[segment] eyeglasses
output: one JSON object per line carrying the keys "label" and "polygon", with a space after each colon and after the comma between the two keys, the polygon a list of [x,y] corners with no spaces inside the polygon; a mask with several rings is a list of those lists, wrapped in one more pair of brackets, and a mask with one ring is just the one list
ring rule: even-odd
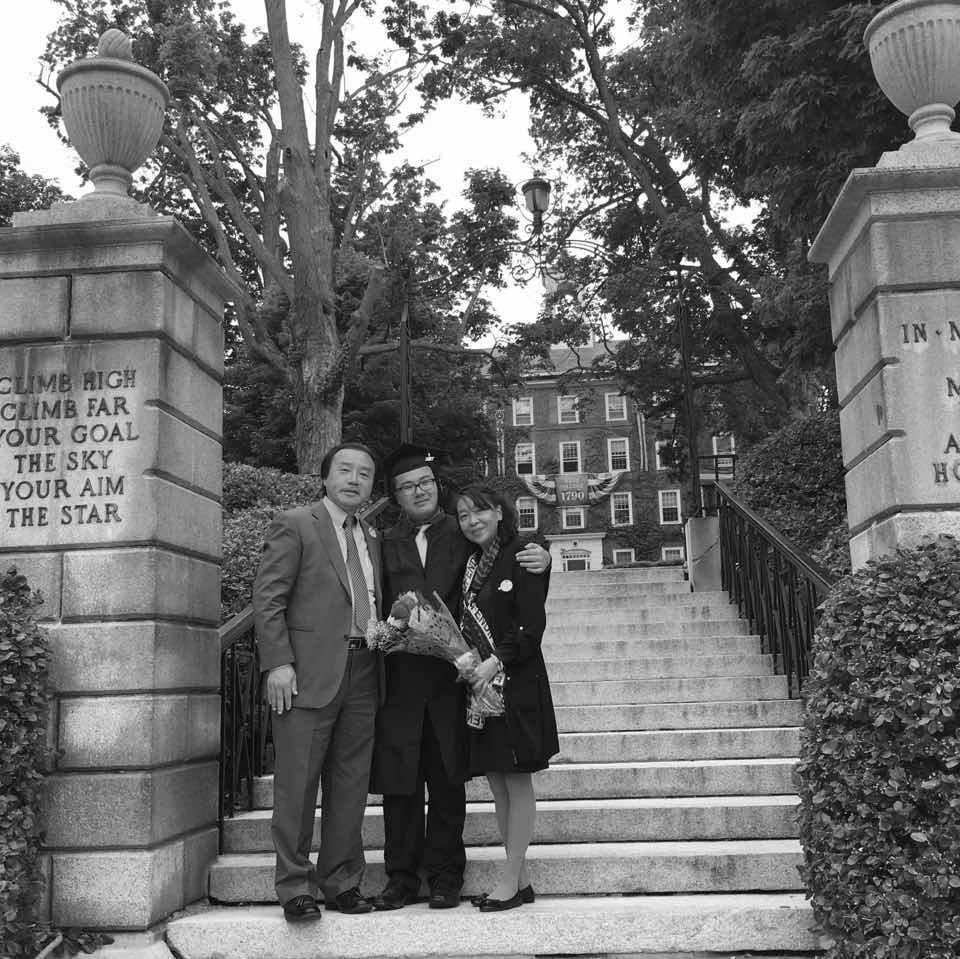
{"label": "eyeglasses", "polygon": [[428,492],[436,486],[436,479],[433,477],[425,477],[415,483],[405,483],[395,488],[397,494],[409,495],[416,491]]}

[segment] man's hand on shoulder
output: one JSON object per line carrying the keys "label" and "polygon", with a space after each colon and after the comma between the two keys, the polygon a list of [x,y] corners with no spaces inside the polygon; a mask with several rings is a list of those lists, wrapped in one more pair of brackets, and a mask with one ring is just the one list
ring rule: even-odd
{"label": "man's hand on shoulder", "polygon": [[296,675],[293,665],[285,664],[269,670],[266,683],[266,696],[267,702],[271,709],[279,715],[292,708],[293,698],[298,692]]}
{"label": "man's hand on shoulder", "polygon": [[552,560],[550,553],[542,547],[535,543],[529,543],[521,550],[517,552],[516,558],[522,568],[533,574],[542,574],[550,567]]}

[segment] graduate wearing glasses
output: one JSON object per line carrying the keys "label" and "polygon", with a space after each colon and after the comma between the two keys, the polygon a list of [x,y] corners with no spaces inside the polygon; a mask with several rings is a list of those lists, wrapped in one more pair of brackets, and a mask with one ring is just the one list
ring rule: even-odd
{"label": "graduate wearing glasses", "polygon": [[[448,908],[458,906],[466,860],[463,837],[469,732],[465,722],[466,692],[452,665],[440,659],[395,652],[386,658],[386,697],[378,713],[371,792],[383,794],[385,841],[384,856],[388,882],[373,904],[380,910],[399,909],[419,896],[422,869],[427,878],[430,908]],[[386,486],[403,512],[400,521],[382,536],[385,612],[401,593],[415,589],[431,600],[435,591],[457,617],[464,569],[473,547],[461,533],[456,519],[443,511],[434,455],[424,447],[405,444],[385,459]],[[518,560],[533,572],[543,573],[550,565],[549,552],[532,543]],[[425,815],[425,786],[430,798]]]}

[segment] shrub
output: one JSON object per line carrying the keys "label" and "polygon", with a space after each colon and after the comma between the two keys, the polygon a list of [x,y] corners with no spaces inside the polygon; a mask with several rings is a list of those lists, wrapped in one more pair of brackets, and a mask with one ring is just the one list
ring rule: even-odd
{"label": "shrub", "polygon": [[829,955],[838,959],[939,959],[960,954],[960,683],[960,546],[944,536],[937,541],[875,561],[842,581],[827,600],[814,644],[814,664],[806,690],[806,710],[798,771],[801,784],[800,834],[805,856],[801,871],[818,920],[837,940]]}
{"label": "shrub", "polygon": [[789,424],[755,445],[738,458],[734,490],[748,505],[804,551],[815,554],[818,562],[837,576],[850,571],[846,531],[846,504],[838,411],[831,410],[814,414]]}
{"label": "shrub", "polygon": [[319,477],[284,473],[272,468],[260,468],[242,464],[224,464],[223,481],[223,562],[221,574],[221,622],[239,612],[250,602],[252,587],[266,530],[273,517],[283,510],[317,501],[323,492]]}
{"label": "shrub", "polygon": [[234,463],[225,463],[223,469],[223,507],[226,514],[254,507],[272,507],[284,509],[314,501],[322,496],[322,483],[319,476],[284,473],[277,469]]}
{"label": "shrub", "polygon": [[221,621],[224,621],[242,610],[251,600],[252,587],[266,530],[273,517],[281,510],[277,507],[239,510],[231,515],[224,514],[223,563],[221,571]]}
{"label": "shrub", "polygon": [[0,577],[0,956],[35,955],[50,930],[39,923],[36,913],[43,885],[40,858],[39,816],[44,772],[52,756],[46,738],[48,695],[48,653],[45,638],[35,622],[35,610],[41,599],[31,591],[25,578],[12,567]]}

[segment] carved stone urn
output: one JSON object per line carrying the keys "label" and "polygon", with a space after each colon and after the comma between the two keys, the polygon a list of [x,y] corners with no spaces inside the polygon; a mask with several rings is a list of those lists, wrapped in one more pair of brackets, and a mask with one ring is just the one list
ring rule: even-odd
{"label": "carved stone urn", "polygon": [[87,198],[127,197],[133,173],[155,149],[161,132],[169,91],[163,82],[151,71],[132,61],[132,40],[120,30],[110,28],[100,37],[96,56],[74,62],[63,69],[57,79],[65,127],[70,141],[89,168],[94,190]]}
{"label": "carved stone urn", "polygon": [[878,84],[891,102],[908,117],[908,122],[916,137],[907,147],[915,148],[943,141],[960,140],[960,135],[949,129],[955,115],[954,107],[960,99],[960,0],[898,0],[879,12],[868,24],[864,36]]}

